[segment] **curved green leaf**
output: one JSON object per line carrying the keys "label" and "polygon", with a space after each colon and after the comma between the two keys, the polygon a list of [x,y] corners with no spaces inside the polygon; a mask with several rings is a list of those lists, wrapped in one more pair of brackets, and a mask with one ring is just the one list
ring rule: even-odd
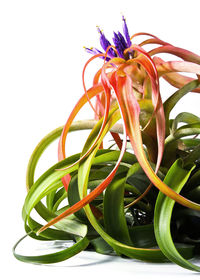
{"label": "curved green leaf", "polygon": [[24,240],[24,238],[28,236],[29,235],[26,235],[20,239],[15,245],[13,248],[13,253],[16,258],[21,261],[31,263],[45,264],[54,263],[58,262],[63,261],[77,254],[86,248],[88,247],[89,241],[87,238],[88,237],[80,238],[79,238],[75,244],[68,248],[62,250],[55,253],[48,254],[35,256],[27,256],[16,253],[17,246]]}
{"label": "curved green leaf", "polygon": [[182,112],[178,114],[173,121],[172,124],[171,131],[172,129],[172,134],[177,130],[178,126],[179,123],[181,122],[189,124],[200,122],[200,118],[195,115],[191,113],[186,112]]}
{"label": "curved green leaf", "polygon": [[124,208],[124,194],[126,178],[119,178],[118,180],[114,179],[106,190],[104,197],[103,206],[104,204],[104,220],[106,231],[108,234],[117,240],[120,241],[125,244],[130,245],[132,244],[129,234],[129,233],[125,217]]}
{"label": "curved green leaf", "polygon": [[164,107],[165,116],[166,122],[166,128],[167,136],[169,133],[169,116],[171,111],[180,99],[185,95],[195,89],[199,87],[200,83],[200,82],[198,79],[190,82],[184,86],[180,89],[178,90],[165,101],[163,105]]}
{"label": "curved green leaf", "polygon": [[129,227],[129,231],[130,237],[134,246],[137,247],[144,248],[148,248],[157,246],[157,243],[155,238],[154,229],[154,225],[152,224],[149,224],[145,225],[135,226]]}
{"label": "curved green leaf", "polygon": [[170,143],[176,140],[186,136],[200,134],[200,122],[195,122],[197,123],[194,123],[182,126],[179,128],[173,133],[168,136],[165,140],[165,147]]}
{"label": "curved green leaf", "polygon": [[[173,207],[174,207],[175,201],[164,195],[163,193],[159,192],[156,203],[154,214],[154,226],[156,239],[160,248],[166,256],[168,258],[172,261],[183,267],[191,270],[200,271],[200,267],[197,266],[184,259],[193,257],[193,246],[185,245],[185,248],[182,249],[180,254],[174,244],[171,234],[170,229],[170,225]],[[168,172],[164,180],[166,184],[179,193],[187,181],[191,173],[195,166],[190,166],[183,168],[182,165],[182,160],[178,159],[172,166]],[[184,255],[184,257],[180,255]]]}
{"label": "curved green leaf", "polygon": [[[157,262],[166,261],[166,257],[163,254],[160,249],[155,249],[137,248],[124,244],[110,236],[108,233],[106,233],[104,229],[96,219],[91,210],[90,205],[85,205],[84,208],[86,214],[91,224],[94,228],[105,241],[119,254],[122,254],[132,258]],[[79,167],[78,174],[78,179],[79,193],[81,198],[83,198],[87,193],[89,175],[92,163],[95,159],[95,152],[97,152],[98,148],[99,147],[97,147],[96,151],[90,154],[90,156],[83,162],[81,162]],[[135,156],[132,155],[132,160],[136,161]],[[86,147],[91,144],[88,142]],[[132,164],[134,163],[133,161]]]}

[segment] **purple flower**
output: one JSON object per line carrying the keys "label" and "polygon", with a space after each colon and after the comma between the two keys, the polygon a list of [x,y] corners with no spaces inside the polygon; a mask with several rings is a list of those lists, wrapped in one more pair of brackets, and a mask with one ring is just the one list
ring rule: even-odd
{"label": "purple flower", "polygon": [[128,30],[128,29],[125,18],[124,17],[123,15],[122,18],[124,23],[123,24],[123,32],[125,36],[128,48],[129,47],[132,45],[130,38],[130,36]]}
{"label": "purple flower", "polygon": [[[101,28],[97,27],[98,31],[100,34],[100,43],[102,47],[104,50],[105,52],[107,49],[111,44],[106,38],[104,34],[100,29]],[[111,58],[116,57],[116,54],[112,48],[110,48],[108,52],[108,56]]]}
{"label": "purple flower", "polygon": [[[100,53],[102,54],[104,53],[99,50],[95,48],[90,48],[84,47],[85,50],[89,53],[95,55]],[[111,59],[108,57],[106,57],[106,61],[109,61]],[[103,59],[105,59],[105,56],[100,57]]]}
{"label": "purple flower", "polygon": [[116,48],[118,52],[119,56],[119,57],[124,58],[124,51],[127,47],[127,45],[123,36],[119,31],[117,35],[114,31],[114,36],[113,41]]}
{"label": "purple flower", "polygon": [[[123,23],[123,29],[124,37],[120,32],[116,33],[114,32],[113,42],[115,47],[117,51],[117,54],[112,47],[108,50],[107,56],[106,59],[107,61],[113,58],[113,57],[117,57],[117,56],[122,58],[127,59],[127,54],[125,58],[124,52],[126,49],[130,47],[132,43],[131,42],[129,34],[128,29],[124,16],[122,17]],[[108,47],[112,45],[111,44],[107,39],[104,34],[100,29],[98,26],[97,28],[100,35],[100,42],[101,46],[106,53]],[[88,52],[92,54],[102,53],[101,51],[95,48],[85,48],[87,52]],[[129,59],[129,54],[128,57]]]}

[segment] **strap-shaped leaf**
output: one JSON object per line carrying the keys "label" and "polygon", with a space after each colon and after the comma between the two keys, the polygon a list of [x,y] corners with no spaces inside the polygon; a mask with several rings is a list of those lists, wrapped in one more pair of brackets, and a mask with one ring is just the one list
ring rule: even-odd
{"label": "strap-shaped leaf", "polygon": [[188,138],[186,139],[182,139],[182,142],[189,148],[194,148],[195,146],[200,144],[200,139],[196,138]]}
{"label": "strap-shaped leaf", "polygon": [[185,123],[190,124],[198,122],[200,122],[200,118],[195,115],[191,113],[186,112],[182,112],[176,116],[172,123],[172,127],[171,128],[173,134],[175,132],[177,128],[179,123],[181,122]]}
{"label": "strap-shaped leaf", "polygon": [[[123,96],[123,101],[120,108],[123,108],[123,114],[127,117],[123,117],[126,118],[126,129],[135,154],[138,160],[138,161],[153,185],[157,187],[161,191],[165,194],[173,199],[177,202],[184,206],[191,208],[195,210],[200,210],[200,204],[194,203],[196,202],[191,201],[180,195],[173,190],[159,178],[153,170],[148,160],[144,151],[143,145],[140,128],[139,115],[140,110],[138,104],[134,101],[135,97],[130,86],[130,84],[126,77],[117,77],[120,79],[119,90],[121,92],[121,96]],[[126,84],[128,81],[128,85]]]}
{"label": "strap-shaped leaf", "polygon": [[[140,193],[138,196],[142,194],[146,190],[150,183],[150,182],[149,178],[148,178],[138,162],[137,162],[130,167],[128,172],[127,175],[127,182],[132,185],[134,186],[138,189]],[[154,202],[157,195],[157,189],[153,188],[146,194],[146,196],[144,197],[148,198],[149,201]],[[161,179],[164,179],[164,174],[159,170],[157,174]],[[151,163],[152,168],[155,170],[155,164]]]}
{"label": "strap-shaped leaf", "polygon": [[96,238],[90,241],[92,242],[90,242],[94,247],[96,252],[102,254],[107,254],[109,255],[114,253],[113,248],[101,237],[97,237],[99,238]]}
{"label": "strap-shaped leaf", "polygon": [[186,191],[191,191],[200,186],[200,170],[197,170],[191,177],[186,187]]}
{"label": "strap-shaped leaf", "polygon": [[156,241],[154,232],[154,228],[153,224],[149,224],[145,225],[135,226],[129,227],[129,233],[134,246],[136,247],[143,248],[148,248],[152,247],[157,246],[157,242]]}
{"label": "strap-shaped leaf", "polygon": [[179,100],[185,95],[200,86],[200,82],[197,78],[197,80],[194,80],[184,86],[180,89],[178,90],[165,101],[163,105],[164,105],[165,116],[167,120],[168,118],[169,120],[169,115],[172,110]]}
{"label": "strap-shaped leaf", "polygon": [[88,246],[89,242],[90,241],[86,238],[88,237],[80,238],[79,238],[75,244],[70,247],[67,248],[62,250],[55,253],[48,254],[35,256],[29,256],[23,255],[16,253],[17,246],[22,242],[27,235],[26,235],[20,239],[15,245],[13,248],[13,253],[16,258],[21,261],[25,262],[43,264],[54,263],[58,262],[63,261],[77,254],[83,250]]}
{"label": "strap-shaped leaf", "polygon": [[[103,180],[107,177],[112,170],[113,168],[113,164],[109,163],[108,167],[105,161],[105,165],[104,168],[93,168],[89,177],[89,180],[88,189],[93,190],[100,184],[101,184]],[[78,187],[78,176],[76,175],[74,176],[73,176],[70,182],[68,189],[68,200],[70,207],[79,201],[80,201],[80,197]],[[83,209],[81,209],[75,213],[73,214],[85,223],[88,223],[88,220]],[[123,166],[119,166],[117,174],[121,174],[122,177],[126,176],[126,173],[128,169],[127,167],[122,165]],[[103,202],[103,194],[99,195],[96,199],[92,201],[93,206],[94,205],[98,198],[99,203],[98,204]]]}
{"label": "strap-shaped leaf", "polygon": [[[91,224],[94,228],[100,235],[118,254],[122,254],[132,258],[157,262],[166,261],[166,259],[160,249],[155,249],[137,248],[130,246],[119,241],[110,236],[108,233],[106,233],[104,229],[96,219],[91,210],[90,206],[88,204],[84,206],[84,208],[85,212]],[[78,174],[78,181],[79,191],[81,198],[85,196],[87,192],[87,190],[89,175],[91,167],[91,165],[95,158],[95,153],[91,153],[89,157],[83,162],[81,162],[79,167]],[[133,159],[135,159],[135,156],[133,156]]]}
{"label": "strap-shaped leaf", "polygon": [[[104,181],[90,193],[68,209],[52,220],[38,231],[38,233],[41,232],[50,226],[56,223],[62,219],[79,210],[85,205],[90,202],[100,194],[101,194],[108,184],[109,180],[110,182],[115,174],[125,152],[126,145],[124,144],[123,143],[123,147],[116,164],[112,171]],[[92,157],[93,158],[97,152],[102,141],[104,137],[109,130],[120,118],[120,114],[118,108],[114,107],[109,114],[107,123],[97,143],[98,143],[95,148],[91,153]],[[96,138],[96,134],[97,136],[101,128],[101,124],[103,120],[101,119],[94,128],[90,134],[86,143],[83,150],[82,154],[84,154],[93,144]],[[65,168],[57,172],[68,172],[65,174],[75,171],[74,167],[78,168],[77,167],[77,162],[75,165],[74,163]],[[126,139],[125,135],[124,138]],[[90,167],[91,169],[91,164]]]}
{"label": "strap-shaped leaf", "polygon": [[130,245],[132,244],[129,234],[124,211],[124,194],[126,178],[121,178],[117,179],[113,180],[109,186],[106,190],[103,203],[104,205],[104,220],[106,231],[107,233],[117,240],[125,244]]}
{"label": "strap-shaped leaf", "polygon": [[165,140],[165,146],[174,141],[183,137],[187,136],[200,134],[200,122],[196,122],[191,124],[181,126],[181,127],[177,129],[174,133],[169,135]]}
{"label": "strap-shaped leaf", "polygon": [[[33,185],[28,193],[24,203],[23,212],[23,217],[25,221],[30,214],[32,210],[40,200],[53,190],[61,186],[60,179],[69,172],[73,170],[73,171],[77,169],[77,166],[73,166],[73,167],[67,170],[57,170],[66,167],[75,161],[81,155],[77,154],[66,159],[58,163],[53,166],[42,175]],[[99,164],[111,161],[117,161],[120,153],[119,151],[103,150],[98,150],[97,155],[94,160],[92,164]],[[132,164],[135,158],[131,153],[126,153],[124,156],[123,161],[128,164]]]}
{"label": "strap-shaped leaf", "polygon": [[157,262],[162,262],[167,260],[166,258],[160,249],[156,249],[138,248],[126,245],[121,242],[118,241],[105,232],[104,228],[101,226],[94,216],[91,210],[89,205],[86,205],[84,208],[88,218],[90,222],[95,229],[101,236],[118,254],[122,254],[128,256],[128,257],[142,260],[146,261]]}
{"label": "strap-shaped leaf", "polygon": [[[184,259],[193,257],[192,246],[186,245],[184,249],[181,250],[181,254],[178,251],[173,242],[170,230],[170,225],[173,207],[174,207],[175,201],[160,192],[157,198],[154,214],[154,226],[156,239],[159,246],[167,258],[183,267],[191,270],[200,271],[200,267],[197,266]],[[178,159],[172,166],[168,172],[164,180],[165,183],[178,193],[179,193],[187,181],[191,173],[195,166],[188,166],[188,168],[182,168],[182,160]],[[184,254],[184,257],[180,255]]]}
{"label": "strap-shaped leaf", "polygon": [[[69,184],[68,191],[68,200],[70,207],[79,201],[80,201],[80,198],[78,190],[78,176],[76,175],[77,176],[73,176]],[[80,218],[78,219],[84,222],[87,222],[87,218],[83,209],[81,209],[75,213],[76,217]]]}
{"label": "strap-shaped leaf", "polygon": [[163,105],[164,107],[165,116],[166,124],[166,130],[167,136],[169,133],[169,116],[171,111],[180,99],[185,95],[195,89],[199,87],[200,83],[200,82],[198,79],[190,82],[178,90],[165,101]]}

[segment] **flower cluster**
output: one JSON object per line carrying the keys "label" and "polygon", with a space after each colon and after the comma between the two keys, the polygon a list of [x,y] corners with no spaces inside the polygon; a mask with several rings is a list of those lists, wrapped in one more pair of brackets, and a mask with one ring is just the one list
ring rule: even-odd
{"label": "flower cluster", "polygon": [[[124,37],[119,31],[118,33],[114,32],[114,35],[113,40],[114,46],[113,47],[99,27],[97,27],[98,31],[100,35],[100,42],[101,46],[105,52],[106,52],[108,48],[108,51],[106,59],[108,61],[113,58],[116,57],[120,57],[126,59],[130,58],[131,56],[129,53],[128,56],[124,53],[125,50],[130,47],[132,43],[131,42],[129,33],[127,25],[124,16],[123,19],[123,29]],[[87,52],[94,55],[102,52],[96,48],[85,48]]]}

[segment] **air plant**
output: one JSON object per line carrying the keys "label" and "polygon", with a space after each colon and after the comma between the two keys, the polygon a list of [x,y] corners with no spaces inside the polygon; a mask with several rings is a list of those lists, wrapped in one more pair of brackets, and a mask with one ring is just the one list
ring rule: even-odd
{"label": "air plant", "polygon": [[[200,267],[192,263],[191,259],[199,255],[200,235],[200,142],[200,117],[188,112],[181,112],[173,119],[169,118],[171,111],[180,99],[190,92],[200,92],[200,57],[194,53],[170,44],[149,33],[138,33],[130,37],[125,19],[123,18],[123,33],[114,33],[112,45],[98,26],[102,51],[95,48],[85,48],[92,56],[85,64],[82,75],[84,92],[71,113],[65,125],[56,129],[43,138],[34,151],[28,164],[26,182],[28,191],[24,204],[22,214],[25,226],[26,235],[39,240],[73,240],[73,245],[58,252],[40,256],[24,256],[17,253],[16,248],[23,238],[15,245],[13,251],[16,258],[22,261],[37,263],[53,263],[67,259],[83,250],[91,250],[104,254],[114,254],[144,261],[157,262],[171,261],[185,268],[200,272]],[[58,162],[35,181],[34,174],[38,160],[48,145],[59,136],[58,155]],[[92,129],[81,152],[66,158],[66,139],[70,131]],[[98,58],[102,58],[102,67],[95,73],[92,88],[86,89],[84,78],[88,64]],[[161,77],[177,89],[163,104],[161,97],[159,82]],[[88,102],[94,112],[94,119],[74,121],[79,111]],[[42,225],[30,216],[34,208],[48,224]],[[114,141],[112,146],[104,149],[104,138],[109,133]],[[165,61],[157,55],[167,53],[176,56],[177,60]],[[145,34],[149,38],[138,44],[134,43],[136,37],[140,37]],[[148,51],[144,49],[149,44],[158,46]],[[188,76],[184,73],[192,73],[196,75],[196,79]],[[65,202],[65,206],[59,206]],[[42,201],[45,197],[47,202]]]}

